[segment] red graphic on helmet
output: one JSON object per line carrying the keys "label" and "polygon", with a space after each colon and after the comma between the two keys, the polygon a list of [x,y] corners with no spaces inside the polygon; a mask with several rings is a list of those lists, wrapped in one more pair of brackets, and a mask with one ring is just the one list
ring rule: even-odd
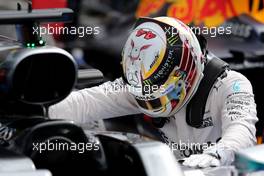
{"label": "red graphic on helmet", "polygon": [[132,47],[131,51],[129,55],[129,57],[133,65],[134,61],[139,60],[140,60],[140,56],[141,52],[142,51],[150,47],[152,45],[148,44],[150,45],[144,45],[141,47],[137,46],[136,47],[134,42],[135,41],[131,40],[131,47]]}
{"label": "red graphic on helmet", "polygon": [[149,31],[146,31],[142,29],[140,29],[139,31],[138,29],[136,36],[139,37],[143,35],[145,35],[144,38],[148,40],[156,37],[156,36],[153,32]]}

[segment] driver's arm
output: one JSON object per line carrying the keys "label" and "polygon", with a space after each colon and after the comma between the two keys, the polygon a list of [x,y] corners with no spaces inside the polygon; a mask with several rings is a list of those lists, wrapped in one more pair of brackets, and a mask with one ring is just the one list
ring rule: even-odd
{"label": "driver's arm", "polygon": [[250,83],[244,76],[239,73],[233,71],[229,71],[228,74],[232,74],[225,78],[223,85],[219,88],[219,92],[217,94],[218,99],[217,106],[221,109],[222,129],[222,138],[213,149],[217,150],[221,158],[221,164],[224,165],[232,163],[234,159],[234,152],[240,149],[246,148],[252,146],[256,144],[256,131],[255,124],[258,120],[252,87]]}
{"label": "driver's arm", "polygon": [[222,84],[213,96],[213,106],[217,106],[219,114],[219,118],[221,118],[222,131],[222,135],[221,140],[218,141],[216,145],[212,146],[207,149],[201,154],[192,155],[184,161],[183,165],[194,167],[202,167],[225,165],[230,165],[234,160],[234,156],[235,152],[241,149],[245,148],[250,147],[256,144],[256,139],[255,135],[256,131],[255,124],[258,120],[256,110],[256,106],[253,93],[251,84],[244,76],[239,73],[233,71],[229,71],[227,76],[222,80]]}
{"label": "driver's arm", "polygon": [[67,98],[57,104],[50,107],[49,110],[49,118],[58,118],[72,120],[78,123],[85,123],[91,120],[96,120],[114,117],[126,115],[139,113],[139,111],[136,107],[133,98],[128,94],[121,78],[119,78],[112,82],[107,82],[99,86],[94,87],[72,92]]}

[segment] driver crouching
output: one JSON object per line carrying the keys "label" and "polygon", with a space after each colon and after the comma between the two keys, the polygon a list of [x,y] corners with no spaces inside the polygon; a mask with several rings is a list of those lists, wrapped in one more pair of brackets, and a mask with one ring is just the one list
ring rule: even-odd
{"label": "driver crouching", "polygon": [[[123,48],[122,59],[123,77],[111,82],[107,82],[101,85],[72,92],[66,99],[50,108],[49,113],[50,118],[65,118],[82,124],[92,120],[103,119],[127,115],[143,113],[153,118],[162,118],[167,119],[163,126],[157,129],[163,138],[165,143],[171,147],[177,159],[184,159],[183,165],[202,168],[211,166],[230,165],[234,160],[234,154],[237,150],[255,145],[256,141],[255,135],[256,131],[255,124],[258,120],[252,87],[248,79],[239,73],[225,67],[208,91],[209,95],[199,97],[198,91],[204,91],[201,82],[208,88],[206,80],[215,69],[206,69],[211,61],[220,60],[208,51],[198,39],[189,27],[177,19],[168,17],[157,17],[155,18],[142,18],[138,19]],[[186,107],[196,97],[196,105],[205,102],[204,110],[198,125],[191,122],[197,120],[200,114],[194,114],[194,119],[189,119],[188,112],[196,112]],[[173,29],[173,34],[166,29]]]}

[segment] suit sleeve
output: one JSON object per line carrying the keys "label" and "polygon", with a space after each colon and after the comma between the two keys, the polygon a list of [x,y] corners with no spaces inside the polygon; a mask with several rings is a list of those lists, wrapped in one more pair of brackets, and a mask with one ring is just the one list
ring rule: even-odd
{"label": "suit sleeve", "polygon": [[77,91],[72,92],[67,98],[57,104],[54,105],[49,108],[49,117],[54,119],[55,118],[65,119],[74,121],[77,123],[86,123],[93,120],[97,120],[109,118],[114,117],[140,113],[136,106],[133,98],[128,94],[127,89],[123,82],[121,78],[119,78],[112,82],[107,82],[99,86],[84,89]]}
{"label": "suit sleeve", "polygon": [[257,115],[253,92],[251,84],[244,76],[239,73],[233,71],[229,71],[226,78],[222,79],[223,85],[219,89],[217,96],[218,98],[217,103],[221,115],[222,127],[222,137],[220,141],[212,148],[218,152],[224,165],[231,164],[234,159],[234,155],[235,151],[252,146],[256,144],[256,136],[255,138],[256,131],[255,124],[258,120]]}

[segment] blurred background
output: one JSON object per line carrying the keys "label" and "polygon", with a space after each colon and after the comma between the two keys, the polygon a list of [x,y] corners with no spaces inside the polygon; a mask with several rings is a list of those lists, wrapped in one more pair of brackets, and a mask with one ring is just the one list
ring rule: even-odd
{"label": "blurred background", "polygon": [[[229,63],[231,68],[245,75],[252,83],[256,99],[259,121],[257,124],[257,129],[258,143],[262,143],[264,124],[264,83],[264,0],[160,0],[95,0],[54,0],[50,1],[36,0],[32,0],[33,9],[50,8],[67,7],[73,9],[75,13],[73,24],[58,24],[62,26],[81,26],[83,27],[88,26],[93,28],[98,27],[100,34],[85,35],[83,38],[76,35],[59,35],[47,36],[47,42],[51,45],[56,45],[65,49],[72,53],[78,64],[80,70],[86,68],[98,68],[104,75],[104,81],[109,80],[113,80],[121,76],[121,67],[120,65],[122,48],[135,21],[138,17],[147,16],[169,16],[177,18],[192,26],[207,27],[231,26],[233,32],[229,35],[205,36],[208,40],[208,49],[219,57]],[[27,8],[27,1],[20,0],[0,0],[0,10],[9,9],[16,9],[16,3],[20,2],[23,8]],[[15,38],[15,32],[14,27],[8,26],[0,27],[0,34]]]}

